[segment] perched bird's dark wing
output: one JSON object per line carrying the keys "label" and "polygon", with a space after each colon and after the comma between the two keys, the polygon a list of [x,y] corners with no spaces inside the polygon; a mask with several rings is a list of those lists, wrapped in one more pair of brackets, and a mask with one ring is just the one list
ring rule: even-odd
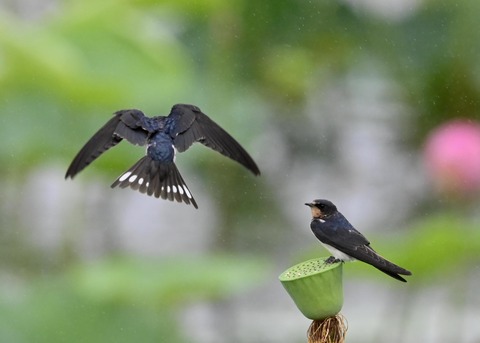
{"label": "perched bird's dark wing", "polygon": [[175,148],[180,152],[187,150],[194,142],[199,142],[212,149],[236,161],[244,166],[256,175],[260,175],[260,170],[252,158],[238,142],[229,134],[200,110],[197,106],[179,104],[174,106],[167,120],[174,122],[174,126],[169,133],[174,139]]}
{"label": "perched bird's dark wing", "polygon": [[411,275],[411,272],[387,260],[377,253],[376,253],[374,249],[369,246],[359,246],[356,250],[356,254],[351,256],[357,259],[364,262],[369,264],[392,277],[396,279],[401,281],[406,282],[406,280],[398,274],[405,275]]}
{"label": "perched bird's dark wing", "polygon": [[113,188],[117,186],[124,188],[129,187],[151,196],[160,197],[172,201],[183,202],[187,204],[191,204],[198,209],[196,202],[182,177],[174,163],[164,163],[154,160],[148,156],[144,156],[127,171],[122,174],[111,186]]}
{"label": "perched bird's dark wing", "polygon": [[328,221],[321,222],[315,219],[311,224],[311,228],[315,235],[320,241],[333,247],[355,258],[357,258],[354,254],[359,247],[371,244],[365,237],[346,221]]}
{"label": "perched bird's dark wing", "polygon": [[116,145],[124,139],[128,140],[131,144],[144,145],[147,139],[148,133],[142,126],[142,120],[145,116],[140,110],[123,110],[115,113],[113,118],[108,121],[101,129],[97,131],[94,135],[82,148],[72,161],[66,173],[65,178],[71,177],[72,178],[108,149]]}
{"label": "perched bird's dark wing", "polygon": [[342,252],[356,259],[369,264],[396,279],[402,281],[406,282],[406,280],[397,274],[407,275],[411,275],[411,272],[387,260],[378,254],[370,247],[370,243],[365,237],[346,221],[328,221],[322,222],[314,220],[311,225],[312,230],[317,238],[322,242],[329,245]]}

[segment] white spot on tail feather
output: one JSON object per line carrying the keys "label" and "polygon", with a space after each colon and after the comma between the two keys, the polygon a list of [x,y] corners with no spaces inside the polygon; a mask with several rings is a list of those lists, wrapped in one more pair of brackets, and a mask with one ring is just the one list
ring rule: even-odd
{"label": "white spot on tail feather", "polygon": [[192,197],[187,187],[185,186],[187,185],[183,185],[183,190],[184,188],[185,194],[186,194],[188,198],[192,199]]}
{"label": "white spot on tail feather", "polygon": [[172,189],[173,193],[177,193],[177,187],[174,185],[172,185]]}
{"label": "white spot on tail feather", "polygon": [[139,178],[138,183],[140,185],[142,185],[144,181],[144,179],[143,178]]}
{"label": "white spot on tail feather", "polygon": [[182,185],[179,185],[178,190],[181,195],[185,194],[184,193],[184,191]]}
{"label": "white spot on tail feather", "polygon": [[133,183],[137,178],[137,175],[132,175],[131,177],[130,175],[129,182]]}
{"label": "white spot on tail feather", "polygon": [[[167,193],[170,193],[170,187],[168,184],[167,189]],[[163,187],[162,186],[162,188],[163,188]]]}
{"label": "white spot on tail feather", "polygon": [[125,173],[119,178],[120,183],[121,182],[122,182],[126,180],[131,174],[131,172],[129,171]]}

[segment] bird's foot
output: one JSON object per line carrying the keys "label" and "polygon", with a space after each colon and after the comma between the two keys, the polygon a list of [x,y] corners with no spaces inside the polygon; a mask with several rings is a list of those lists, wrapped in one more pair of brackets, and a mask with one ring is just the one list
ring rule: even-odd
{"label": "bird's foot", "polygon": [[342,260],[338,259],[333,256],[330,256],[330,257],[326,259],[324,263],[327,264],[332,264],[340,262],[342,262]]}

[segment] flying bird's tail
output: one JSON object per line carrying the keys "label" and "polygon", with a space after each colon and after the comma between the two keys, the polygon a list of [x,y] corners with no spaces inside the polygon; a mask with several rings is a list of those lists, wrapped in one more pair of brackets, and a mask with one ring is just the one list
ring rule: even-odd
{"label": "flying bird's tail", "polygon": [[144,156],[128,170],[118,177],[116,181],[110,186],[113,188],[117,186],[124,188],[129,187],[151,196],[158,198],[167,199],[171,201],[183,202],[187,204],[192,204],[196,209],[198,207],[192,195],[177,168],[173,162],[162,162],[156,161],[148,156]]}
{"label": "flying bird's tail", "polygon": [[407,281],[399,275],[411,275],[413,274],[409,271],[387,260],[374,251],[370,246],[364,246],[364,252],[361,256],[357,256],[357,259],[369,264],[388,275],[396,279],[405,282]]}

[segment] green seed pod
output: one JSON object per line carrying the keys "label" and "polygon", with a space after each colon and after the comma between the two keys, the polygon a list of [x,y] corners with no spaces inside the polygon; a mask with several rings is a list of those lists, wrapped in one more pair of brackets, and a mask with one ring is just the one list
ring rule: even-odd
{"label": "green seed pod", "polygon": [[279,279],[286,290],[305,317],[314,320],[320,320],[334,316],[340,312],[343,302],[342,263],[325,264],[325,258],[319,258],[306,261],[289,268],[280,275]]}

